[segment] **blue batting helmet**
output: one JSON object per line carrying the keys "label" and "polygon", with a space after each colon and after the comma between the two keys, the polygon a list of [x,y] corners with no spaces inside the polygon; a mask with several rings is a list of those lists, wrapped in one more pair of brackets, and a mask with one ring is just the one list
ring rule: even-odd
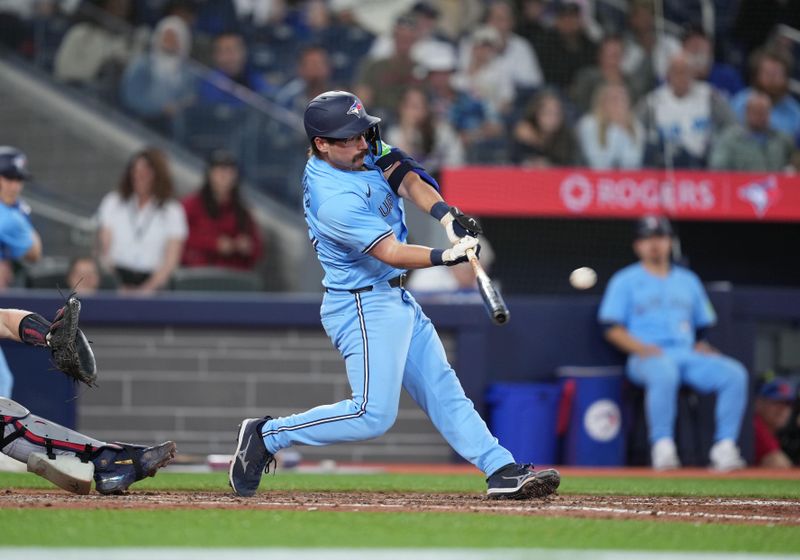
{"label": "blue batting helmet", "polygon": [[329,91],[319,95],[310,101],[305,111],[304,118],[304,125],[309,141],[313,142],[314,137],[345,139],[367,131],[374,127],[377,134],[377,125],[382,119],[367,114],[362,102],[357,96],[349,92],[341,91]]}
{"label": "blue batting helmet", "polygon": [[10,146],[0,146],[0,176],[10,179],[24,180],[28,179],[30,175],[27,169],[27,158],[21,150]]}

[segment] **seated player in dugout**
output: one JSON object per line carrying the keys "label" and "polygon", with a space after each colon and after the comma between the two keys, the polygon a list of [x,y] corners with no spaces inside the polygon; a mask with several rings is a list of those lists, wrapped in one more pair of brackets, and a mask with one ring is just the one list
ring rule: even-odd
{"label": "seated player in dugout", "polygon": [[[0,452],[27,465],[28,470],[73,493],[88,494],[94,479],[96,491],[102,494],[122,494],[135,482],[154,475],[174,457],[176,446],[171,440],[152,447],[115,442],[109,443],[97,440],[30,413],[25,407],[11,399],[0,397]],[[52,350],[54,364],[76,379],[92,385],[97,376],[93,353],[85,336],[77,327],[80,309],[80,302],[72,295],[52,323],[36,313],[15,309],[0,309],[0,338],[13,340]]]}
{"label": "seated player in dugout", "polygon": [[681,466],[674,439],[678,392],[683,384],[701,393],[716,393],[714,442],[709,457],[712,468],[722,471],[744,468],[745,463],[740,454],[737,443],[747,399],[748,375],[741,363],[723,355],[707,342],[708,329],[716,322],[715,312],[700,280],[693,272],[672,262],[673,229],[665,217],[647,216],[637,222],[633,249],[640,261],[614,273],[609,282],[599,309],[599,321],[605,330],[606,340],[628,355],[626,371],[628,379],[645,390],[645,411],[648,425],[652,467],[659,470],[674,469]]}
{"label": "seated player in dugout", "polygon": [[[264,471],[274,463],[274,453],[298,444],[319,446],[375,438],[386,432],[396,420],[401,388],[405,388],[454,450],[486,474],[489,497],[525,498],[546,496],[556,491],[561,477],[555,469],[534,471],[532,465],[520,464],[492,435],[466,395],[448,360],[435,328],[411,294],[404,287],[406,270],[465,263],[468,251],[479,249],[477,235],[482,231],[476,221],[443,202],[437,183],[410,156],[381,142],[378,128],[379,118],[369,115],[353,93],[336,91],[320,94],[309,103],[303,118],[311,149],[303,178],[304,210],[310,240],[324,271],[325,293],[321,309],[323,327],[345,360],[352,398],[285,417],[246,418],[240,425],[237,444],[230,467],[229,482],[237,496],[254,496]],[[442,224],[452,245],[444,250],[408,244],[403,203],[410,201]]]}

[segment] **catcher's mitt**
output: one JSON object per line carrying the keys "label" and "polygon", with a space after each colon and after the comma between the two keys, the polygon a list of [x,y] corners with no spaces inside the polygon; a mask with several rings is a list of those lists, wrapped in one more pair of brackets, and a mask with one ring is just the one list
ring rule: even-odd
{"label": "catcher's mitt", "polygon": [[51,350],[54,364],[57,368],[73,379],[85,383],[91,387],[96,385],[97,375],[95,357],[87,339],[83,333],[78,327],[81,304],[76,295],[71,295],[63,307],[59,309],[48,331],[46,338],[47,344]]}

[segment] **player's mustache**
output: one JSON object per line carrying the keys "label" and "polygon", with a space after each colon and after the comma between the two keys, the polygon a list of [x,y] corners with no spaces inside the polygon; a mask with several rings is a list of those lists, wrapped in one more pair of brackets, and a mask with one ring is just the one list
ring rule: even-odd
{"label": "player's mustache", "polygon": [[368,153],[368,150],[362,150],[364,151],[360,151],[357,155],[353,157],[353,163],[354,163],[360,159],[361,159],[365,158]]}

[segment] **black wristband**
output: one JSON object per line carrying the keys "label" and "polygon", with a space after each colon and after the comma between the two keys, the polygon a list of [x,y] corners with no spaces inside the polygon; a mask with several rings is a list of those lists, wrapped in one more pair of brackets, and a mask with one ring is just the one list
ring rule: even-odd
{"label": "black wristband", "polygon": [[431,208],[429,212],[435,219],[440,220],[450,211],[450,206],[443,201],[439,201],[434,204]]}
{"label": "black wristband", "polygon": [[18,333],[21,341],[26,344],[36,346],[47,346],[47,335],[49,331],[51,323],[39,314],[32,313],[27,315],[20,321]]}
{"label": "black wristband", "polygon": [[444,250],[442,249],[432,249],[430,256],[431,263],[435,266],[439,266],[445,264],[442,257]]}

